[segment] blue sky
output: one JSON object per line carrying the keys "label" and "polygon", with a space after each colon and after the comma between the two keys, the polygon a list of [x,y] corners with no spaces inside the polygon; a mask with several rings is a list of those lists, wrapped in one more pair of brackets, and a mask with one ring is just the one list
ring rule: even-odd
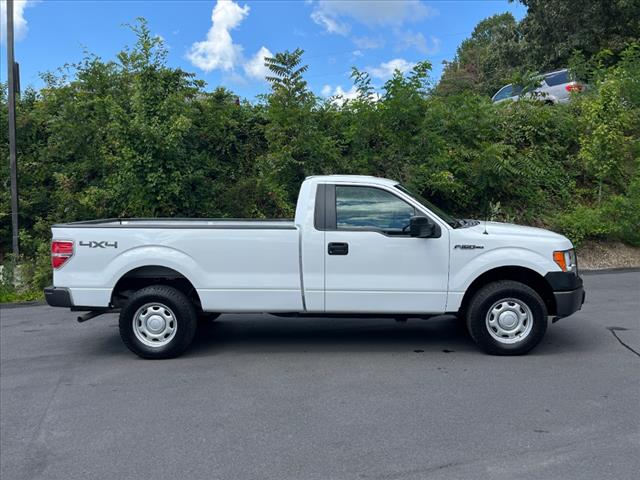
{"label": "blue sky", "polygon": [[[17,31],[16,58],[20,63],[22,88],[28,86],[41,87],[39,73],[81,60],[84,49],[110,60],[125,45],[133,43],[133,35],[122,25],[142,16],[148,20],[151,31],[164,39],[169,49],[168,64],[193,72],[207,83],[209,90],[221,84],[249,100],[267,90],[262,59],[264,55],[298,47],[305,50],[305,62],[310,66],[306,78],[313,91],[320,95],[349,94],[352,84],[349,75],[351,65],[369,71],[376,85],[381,86],[395,68],[408,69],[417,61],[428,59],[433,63],[435,79],[439,77],[443,61],[452,59],[459,43],[469,35],[480,20],[494,14],[509,11],[519,20],[527,11],[521,4],[504,1],[443,1],[439,2],[412,0],[378,1],[242,1],[220,0],[178,1],[173,0],[99,1],[28,0],[15,2]],[[6,82],[6,63],[5,36],[6,8],[4,0],[0,0],[2,19],[1,79]]]}

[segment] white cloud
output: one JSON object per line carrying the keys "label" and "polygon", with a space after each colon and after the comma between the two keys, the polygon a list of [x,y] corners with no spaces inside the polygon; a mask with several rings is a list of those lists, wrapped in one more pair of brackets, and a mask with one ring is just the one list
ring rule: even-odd
{"label": "white cloud", "polygon": [[266,75],[268,74],[268,70],[264,63],[264,57],[273,57],[273,53],[267,48],[263,46],[255,55],[244,64],[244,70],[247,76],[260,80],[264,80]]}
{"label": "white cloud", "polygon": [[353,56],[356,57],[360,57],[364,55],[362,51],[360,50],[354,50],[352,53]]}
{"label": "white cloud", "polygon": [[218,69],[225,71],[230,71],[242,61],[242,46],[233,43],[230,31],[239,26],[248,14],[250,9],[248,5],[242,7],[231,0],[218,0],[212,12],[212,25],[208,32],[205,40],[193,44],[187,55],[192,64],[206,72]]}
{"label": "white cloud", "polygon": [[[26,37],[28,29],[28,25],[24,15],[24,9],[31,6],[36,2],[33,0],[16,0],[14,3],[14,37],[16,41],[18,41]],[[7,5],[6,0],[0,0],[0,43],[6,43],[7,14]]]}
{"label": "white cloud", "polygon": [[232,72],[226,73],[223,77],[223,81],[226,82],[232,83],[238,85],[245,85],[247,84],[247,80],[240,74],[234,71],[230,71]]}
{"label": "white cloud", "polygon": [[321,92],[324,97],[328,97],[332,103],[340,106],[344,105],[347,101],[356,99],[360,96],[355,86],[352,86],[347,92],[340,86],[336,86],[334,90],[330,85],[325,85]]}
{"label": "white cloud", "polygon": [[359,97],[359,94],[355,86],[352,86],[350,90],[346,91],[340,86],[337,86],[333,94],[333,96],[337,97],[341,97],[344,101],[349,100],[353,100]]}
{"label": "white cloud", "polygon": [[[360,95],[355,85],[346,91],[339,85],[334,88],[327,84],[323,86],[321,93],[325,98],[329,98],[331,102],[342,107],[347,101],[358,99]],[[377,102],[380,98],[380,95],[376,92],[372,92],[370,99]]]}
{"label": "white cloud", "polygon": [[397,58],[387,62],[383,62],[377,67],[367,67],[367,69],[371,74],[374,77],[382,79],[390,78],[396,70],[399,70],[402,74],[412,69],[415,65],[415,63],[409,62],[406,60],[401,58]]}
{"label": "white cloud", "polygon": [[227,73],[224,78],[234,83],[247,83],[241,74],[237,73],[236,68],[242,67],[246,76],[255,79],[264,80],[267,70],[264,64],[264,58],[274,56],[267,47],[263,46],[250,59],[245,59],[242,46],[233,42],[230,31],[240,25],[250,12],[250,7],[246,5],[242,6],[231,0],[218,0],[212,11],[212,25],[208,32],[205,40],[193,44],[186,56],[193,65],[207,72],[215,70],[221,70]]}
{"label": "white cloud", "polygon": [[400,32],[397,32],[400,42],[397,48],[399,50],[403,50],[413,48],[421,53],[431,55],[438,52],[440,48],[441,42],[439,38],[432,36],[430,36],[428,40],[421,32],[416,33],[409,31],[404,31]]}
{"label": "white cloud", "polygon": [[354,43],[358,48],[363,50],[370,49],[376,49],[384,46],[384,40],[377,38],[373,38],[365,36],[361,37],[355,37],[352,39]]}
{"label": "white cloud", "polygon": [[415,21],[438,14],[437,10],[417,0],[347,0],[343,1],[327,0],[320,0],[313,10],[311,17],[316,23],[324,27],[327,32],[345,35],[349,30],[349,25],[341,18],[349,18],[369,26],[380,25],[400,25],[406,21]]}
{"label": "white cloud", "polygon": [[311,19],[317,24],[323,27],[329,33],[336,33],[342,35],[346,35],[350,31],[350,27],[347,23],[339,21],[338,19],[331,15],[324,12],[320,9],[315,9],[311,14]]}

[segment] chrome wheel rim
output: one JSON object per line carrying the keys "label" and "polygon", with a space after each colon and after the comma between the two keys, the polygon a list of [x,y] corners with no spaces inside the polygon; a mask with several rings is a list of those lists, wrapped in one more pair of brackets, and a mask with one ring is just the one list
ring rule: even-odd
{"label": "chrome wheel rim", "polygon": [[155,302],[146,304],[139,308],[133,318],[133,330],[136,337],[140,342],[147,346],[156,348],[164,346],[171,342],[175,336],[177,329],[177,323],[176,318],[171,309],[165,305],[160,303]]}
{"label": "chrome wheel rim", "polygon": [[489,310],[486,316],[486,327],[492,338],[501,343],[506,344],[515,344],[525,339],[531,332],[533,325],[533,316],[531,310],[526,303],[521,300],[513,298],[505,298],[494,303]]}

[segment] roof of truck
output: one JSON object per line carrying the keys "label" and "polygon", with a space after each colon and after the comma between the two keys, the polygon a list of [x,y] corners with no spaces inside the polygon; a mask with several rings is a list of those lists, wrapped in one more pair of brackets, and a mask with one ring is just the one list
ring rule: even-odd
{"label": "roof of truck", "polygon": [[392,186],[397,184],[398,182],[394,180],[372,176],[358,175],[324,175],[320,176],[313,176],[307,177],[307,180],[311,180],[316,183],[333,182],[364,183]]}

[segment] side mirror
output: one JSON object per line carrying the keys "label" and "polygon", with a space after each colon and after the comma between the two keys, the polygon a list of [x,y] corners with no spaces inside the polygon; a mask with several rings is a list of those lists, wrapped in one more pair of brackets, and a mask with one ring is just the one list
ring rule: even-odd
{"label": "side mirror", "polygon": [[441,235],[441,231],[440,227],[427,217],[421,216],[414,216],[410,218],[410,236],[418,238],[439,238]]}

